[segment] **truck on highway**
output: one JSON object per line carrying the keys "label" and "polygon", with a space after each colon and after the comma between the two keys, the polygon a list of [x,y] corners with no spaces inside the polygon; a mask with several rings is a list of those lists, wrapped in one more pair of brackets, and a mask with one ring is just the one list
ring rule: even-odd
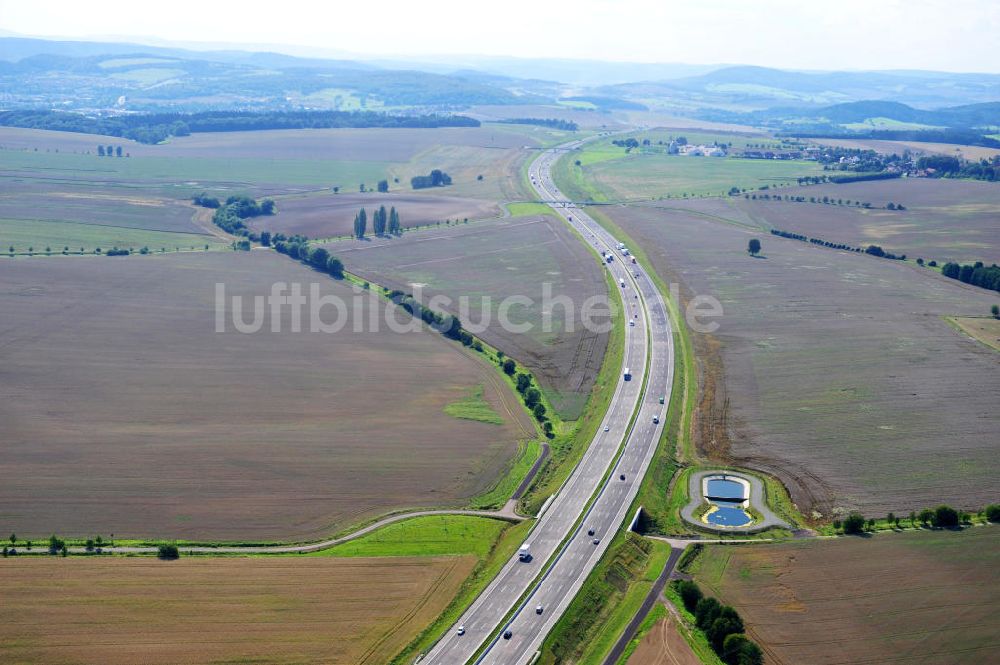
{"label": "truck on highway", "polygon": [[620,279],[620,286],[623,288],[625,288],[626,284],[624,279]]}
{"label": "truck on highway", "polygon": [[519,548],[518,557],[519,561],[524,562],[530,561],[532,557],[530,551],[530,544],[526,542]]}
{"label": "truck on highway", "polygon": [[627,366],[626,368],[625,366],[623,376],[625,381],[630,381],[632,377],[630,370]]}

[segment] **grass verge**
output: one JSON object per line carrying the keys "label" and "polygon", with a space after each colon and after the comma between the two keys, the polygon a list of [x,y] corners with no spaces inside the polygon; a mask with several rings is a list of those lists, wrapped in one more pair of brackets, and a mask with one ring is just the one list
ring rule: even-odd
{"label": "grass verge", "polygon": [[542,655],[536,663],[540,665],[554,665],[561,662],[571,662],[583,664],[599,664],[610,650],[627,624],[638,610],[669,557],[670,547],[665,543],[645,539],[633,533],[620,533],[587,579],[578,593],[542,645]]}
{"label": "grass verge", "polygon": [[473,388],[469,395],[462,399],[447,404],[443,409],[446,414],[457,419],[464,419],[493,424],[502,425],[504,420],[483,397],[483,385],[478,385]]}
{"label": "grass verge", "polygon": [[496,575],[521,544],[533,524],[529,520],[506,528],[497,540],[493,541],[490,551],[477,565],[456,596],[441,615],[428,627],[390,661],[390,665],[408,665],[414,661],[418,655],[426,652],[455,622]]}
{"label": "grass verge", "polygon": [[510,523],[490,518],[465,515],[425,515],[387,525],[357,539],[319,551],[307,553],[301,556],[375,557],[428,556],[472,554],[482,559],[488,556],[494,544]]}

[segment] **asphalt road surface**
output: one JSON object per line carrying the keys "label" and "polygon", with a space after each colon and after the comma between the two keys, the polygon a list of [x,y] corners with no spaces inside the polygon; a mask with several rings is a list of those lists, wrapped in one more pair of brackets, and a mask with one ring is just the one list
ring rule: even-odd
{"label": "asphalt road surface", "polygon": [[[528,663],[603,554],[627,516],[660,439],[673,379],[674,359],[672,334],[664,301],[641,265],[634,264],[617,249],[617,240],[562,195],[551,180],[551,165],[568,149],[579,147],[579,141],[543,152],[529,168],[530,177],[542,200],[579,232],[582,239],[597,250],[613,253],[614,261],[604,264],[620,287],[628,318],[635,322],[635,327],[626,325],[625,354],[618,385],[599,431],[570,477],[548,505],[527,538],[533,558],[525,563],[514,557],[420,663],[450,665],[468,662],[518,664]],[[631,380],[624,380],[624,368],[631,370]],[[550,558],[554,562],[538,580]]]}

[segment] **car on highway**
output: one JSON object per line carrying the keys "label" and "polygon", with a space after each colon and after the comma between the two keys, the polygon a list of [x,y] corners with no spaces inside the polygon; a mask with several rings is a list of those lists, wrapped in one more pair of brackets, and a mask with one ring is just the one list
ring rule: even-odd
{"label": "car on highway", "polygon": [[536,614],[540,615],[542,614],[544,610],[543,606],[540,604],[536,606],[535,610]]}
{"label": "car on highway", "polygon": [[605,426],[604,428],[604,432],[609,432],[610,429],[609,426]]}
{"label": "car on highway", "polygon": [[664,404],[665,396],[661,395],[659,398],[659,404]]}
{"label": "car on highway", "polygon": [[457,634],[460,636],[464,635],[466,631],[464,625],[460,625],[457,630]]}
{"label": "car on highway", "polygon": [[594,538],[593,541],[592,541],[595,546],[600,544],[600,539],[598,538]]}
{"label": "car on highway", "polygon": [[659,423],[659,419],[658,415],[654,415],[652,418],[652,420],[653,424],[657,424]]}
{"label": "car on highway", "polygon": [[625,480],[626,476],[623,474],[620,475],[620,480],[623,481]]}
{"label": "car on highway", "polygon": [[635,321],[633,320],[632,319],[629,323],[630,327],[634,327],[635,325]]}
{"label": "car on highway", "polygon": [[508,629],[504,631],[503,635],[503,639],[507,640],[511,639],[512,635],[512,631]]}

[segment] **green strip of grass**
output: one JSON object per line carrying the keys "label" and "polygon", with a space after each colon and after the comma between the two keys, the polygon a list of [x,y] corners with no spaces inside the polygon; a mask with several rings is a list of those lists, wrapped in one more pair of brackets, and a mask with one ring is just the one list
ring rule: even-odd
{"label": "green strip of grass", "polygon": [[393,658],[389,665],[411,665],[419,654],[426,653],[449,628],[453,625],[498,573],[522,543],[533,523],[527,521],[516,525],[508,526],[498,540],[494,540],[487,556],[481,560],[470,576],[463,584],[458,594],[439,617],[415,639]]}
{"label": "green strip of grass", "polygon": [[469,395],[462,399],[447,404],[444,408],[444,412],[451,417],[499,425],[503,424],[503,419],[483,397],[483,385],[478,385],[473,388]]}
{"label": "green strip of grass", "polygon": [[546,204],[535,202],[513,202],[506,205],[507,210],[512,217],[543,215],[555,216],[553,210]]}
{"label": "green strip of grass", "polygon": [[362,537],[327,549],[309,553],[304,556],[368,557],[430,556],[471,554],[484,559],[509,523],[500,520],[467,515],[428,515],[416,517],[387,525]]}

